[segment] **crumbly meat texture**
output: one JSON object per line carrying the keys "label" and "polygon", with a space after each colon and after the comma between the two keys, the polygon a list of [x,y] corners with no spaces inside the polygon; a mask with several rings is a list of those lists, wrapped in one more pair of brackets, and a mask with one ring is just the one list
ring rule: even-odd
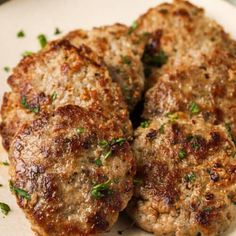
{"label": "crumbly meat texture", "polygon": [[218,23],[213,20],[206,17],[203,9],[193,5],[186,1],[178,0],[174,0],[173,3],[165,3],[149,10],[137,20],[137,27],[135,32],[141,34],[150,34],[143,59],[144,63],[146,64],[145,69],[147,77],[147,87],[153,86],[160,76],[167,72],[183,65],[199,65],[206,56],[211,56],[211,53],[217,49],[222,49],[232,54],[236,55],[236,44]]}
{"label": "crumbly meat texture", "polygon": [[79,30],[73,31],[66,35],[65,39],[69,40],[74,46],[79,47],[83,43],[87,45],[93,49],[105,62],[107,66],[112,77],[113,81],[117,82],[121,89],[124,97],[129,107],[130,111],[132,111],[134,107],[141,98],[141,96],[144,86],[144,80],[143,69],[141,61],[141,58],[143,54],[145,45],[145,40],[134,33],[132,28],[119,24],[113,24],[115,25],[106,26],[95,28],[89,31]]}
{"label": "crumbly meat texture", "polygon": [[219,235],[223,232],[228,229],[235,216],[236,208],[235,204],[236,198],[236,170],[235,147],[223,125],[215,126],[207,123],[199,117],[190,119],[184,114],[178,113],[178,119],[168,118],[157,118],[152,121],[147,128],[138,128],[135,133],[135,140],[133,145],[133,149],[137,162],[137,175],[134,183],[136,184],[134,196],[128,206],[127,211],[131,218],[135,221],[137,225],[147,231],[152,232],[156,235],[171,236],[188,236],[205,235],[212,236]]}
{"label": "crumbly meat texture", "polygon": [[12,139],[17,130],[22,124],[38,117],[42,112],[46,111],[50,112],[63,105],[69,104],[73,104],[99,111],[110,120],[114,121],[129,137],[132,133],[131,125],[127,108],[120,90],[116,83],[113,83],[108,71],[102,60],[85,45],[78,48],[74,47],[66,40],[51,42],[45,49],[31,56],[25,57],[14,70],[12,75],[9,77],[8,82],[13,92],[5,93],[1,110],[2,120],[0,127],[0,131],[3,138],[3,145],[8,150]]}
{"label": "crumbly meat texture", "polygon": [[[216,51],[210,59],[206,59],[200,66],[185,67],[168,74],[163,75],[158,81],[155,86],[150,89],[146,94],[145,101],[145,107],[143,113],[143,117],[147,119],[151,119],[156,116],[160,116],[179,111],[187,112],[191,116],[201,114],[206,122],[209,122],[213,124],[225,124],[236,135],[236,58],[230,56],[228,53],[220,51]],[[233,138],[236,144],[236,136]]]}
{"label": "crumbly meat texture", "polygon": [[[16,196],[18,204],[24,211],[27,217],[31,221],[33,230],[40,236],[61,236],[88,235],[108,231],[117,219],[120,211],[125,208],[133,193],[133,178],[135,171],[135,163],[129,143],[124,139],[123,132],[106,125],[106,118],[96,111],[84,109],[73,105],[66,105],[49,114],[44,114],[39,118],[26,125],[23,125],[14,139],[9,154],[10,163],[11,187]],[[99,184],[103,184],[105,187],[95,188]],[[105,155],[111,150],[110,156]],[[108,142],[106,147],[104,141]]]}

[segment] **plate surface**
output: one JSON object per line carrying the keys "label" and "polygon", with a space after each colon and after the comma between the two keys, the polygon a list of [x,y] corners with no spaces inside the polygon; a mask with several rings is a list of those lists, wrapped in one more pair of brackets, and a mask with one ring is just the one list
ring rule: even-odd
{"label": "plate surface", "polygon": [[[118,22],[130,24],[142,13],[143,13],[149,8],[164,1],[158,0],[84,0],[42,0],[38,1],[28,0],[13,0],[0,6],[0,27],[1,31],[0,36],[0,102],[1,104],[3,92],[9,89],[5,81],[10,74],[5,72],[3,68],[8,65],[11,69],[19,61],[23,52],[27,50],[32,51],[37,51],[39,47],[37,40],[37,35],[43,33],[47,35],[49,39],[53,39],[54,30],[57,26],[65,33],[76,28],[83,28],[87,29],[96,26]],[[30,225],[16,204],[14,198],[9,191],[8,182],[8,168],[4,166],[0,166],[0,184],[4,184],[0,189],[0,202],[5,202],[11,207],[11,211],[7,217],[0,216],[0,235],[9,236],[30,236],[34,235],[30,229]],[[236,39],[236,29],[235,25],[236,19],[236,8],[226,2],[219,0],[192,0],[192,2],[205,8],[207,15],[215,19],[224,26],[226,31],[231,33],[232,37]],[[124,230],[123,235],[130,236],[143,236],[148,234],[132,226],[132,223],[126,216],[122,215],[117,224],[107,235],[112,236],[118,235],[118,230]],[[7,160],[7,156],[0,144],[0,161]],[[225,234],[229,236],[236,236],[236,224]],[[26,38],[16,38],[16,33],[22,29],[26,34]]]}

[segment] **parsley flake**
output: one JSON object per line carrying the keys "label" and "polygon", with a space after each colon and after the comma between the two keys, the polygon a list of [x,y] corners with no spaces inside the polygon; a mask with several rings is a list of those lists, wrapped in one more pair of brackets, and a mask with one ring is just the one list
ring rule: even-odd
{"label": "parsley flake", "polygon": [[145,121],[141,122],[140,126],[143,128],[148,128],[150,124],[150,122],[148,121]]}
{"label": "parsley flake", "polygon": [[138,24],[135,20],[130,27],[128,33],[130,34],[137,29],[138,25]]}
{"label": "parsley flake", "polygon": [[23,96],[21,100],[21,105],[28,110],[34,113],[39,113],[40,109],[39,106],[33,106],[29,105],[27,101],[26,96]]}
{"label": "parsley flake", "polygon": [[39,36],[37,37],[40,45],[42,49],[43,48],[45,47],[47,43],[47,39],[45,35],[43,34],[39,34],[41,35],[37,35]]}
{"label": "parsley flake", "polygon": [[3,68],[5,72],[9,72],[10,71],[10,67],[6,66]]}
{"label": "parsley flake", "polygon": [[31,51],[26,51],[22,53],[22,55],[23,57],[30,56],[34,53]]}
{"label": "parsley flake", "polygon": [[107,180],[106,182],[94,185],[92,188],[92,189],[91,193],[94,198],[98,199],[104,197],[107,192],[108,194],[112,193],[110,189],[109,189],[111,182],[111,180]]}
{"label": "parsley flake", "polygon": [[183,149],[181,149],[178,153],[178,157],[179,157],[181,161],[183,159],[187,156],[187,152]]}
{"label": "parsley flake", "polygon": [[196,178],[196,175],[192,172],[188,174],[183,178],[188,182],[194,182]]}
{"label": "parsley flake", "polygon": [[104,160],[105,160],[112,155],[112,150],[110,150],[104,154],[102,154],[103,161]]}
{"label": "parsley flake", "polygon": [[77,134],[81,134],[84,133],[85,129],[86,128],[80,127],[78,128],[76,128],[76,130]]}
{"label": "parsley flake", "polygon": [[200,108],[199,107],[195,102],[191,102],[189,106],[189,110],[191,114],[192,115],[196,115],[200,112]]}
{"label": "parsley flake", "polygon": [[168,59],[168,58],[167,54],[163,51],[162,50],[158,52],[153,54],[154,53],[150,53],[146,50],[144,53],[142,60],[144,64],[155,67],[159,68],[163,66],[163,65],[167,63]]}
{"label": "parsley flake", "polygon": [[22,30],[18,32],[17,35],[18,38],[22,38],[25,37],[25,34],[23,30]]}
{"label": "parsley flake", "polygon": [[53,92],[52,96],[51,94],[51,100],[54,101],[55,101],[57,97],[57,93],[56,92]]}
{"label": "parsley flake", "polygon": [[164,127],[165,129],[165,125],[163,124],[162,124],[159,129],[159,133],[162,134],[166,133],[165,132]]}
{"label": "parsley flake", "polygon": [[57,27],[56,26],[54,33],[54,35],[58,35],[61,34],[61,30]]}
{"label": "parsley flake", "polygon": [[109,145],[108,141],[104,140],[100,140],[98,144],[101,148],[105,148]]}
{"label": "parsley flake", "polygon": [[174,122],[179,118],[177,113],[167,113],[166,115],[172,123],[173,122]]}
{"label": "parsley flake", "polygon": [[100,167],[101,165],[102,167],[102,161],[100,159],[96,159],[94,162],[96,165]]}
{"label": "parsley flake", "polygon": [[31,196],[24,190],[20,188],[18,188],[14,186],[12,181],[9,182],[9,183],[11,191],[16,194],[16,195],[25,199],[28,201],[29,200],[31,200]]}
{"label": "parsley flake", "polygon": [[6,204],[2,202],[0,202],[0,209],[1,211],[5,216],[9,214],[7,213],[9,213],[11,209],[10,209],[9,205]]}
{"label": "parsley flake", "polygon": [[4,161],[0,163],[5,166],[9,166],[9,163],[7,161]]}

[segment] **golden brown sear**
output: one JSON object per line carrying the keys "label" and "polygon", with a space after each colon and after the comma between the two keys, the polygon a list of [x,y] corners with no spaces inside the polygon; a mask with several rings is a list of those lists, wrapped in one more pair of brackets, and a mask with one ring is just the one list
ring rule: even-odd
{"label": "golden brown sear", "polygon": [[65,39],[70,41],[74,46],[79,47],[83,43],[87,45],[99,55],[104,61],[112,77],[113,81],[117,82],[121,89],[126,102],[128,105],[131,112],[134,107],[141,98],[141,96],[144,86],[144,80],[143,69],[141,61],[142,54],[143,54],[145,45],[145,41],[140,37],[133,32],[133,29],[121,24],[116,24],[112,25],[95,28],[89,31],[77,30],[71,32],[65,36]]}
{"label": "golden brown sear", "polygon": [[124,209],[132,195],[133,187],[133,176],[135,172],[135,164],[132,152],[129,144],[123,135],[122,131],[107,125],[107,118],[100,113],[90,109],[86,109],[73,105],[67,105],[59,108],[49,114],[45,113],[30,123],[23,125],[15,137],[11,146],[9,154],[10,164],[11,188],[17,199],[18,204],[24,211],[31,222],[33,230],[41,236],[63,236],[88,235],[108,231],[117,219],[120,211]]}
{"label": "golden brown sear", "polygon": [[[205,121],[214,124],[218,124],[220,123],[228,127],[229,131],[236,134],[236,58],[223,51],[215,51],[211,59],[206,59],[200,66],[182,67],[171,73],[168,73],[159,78],[155,86],[150,89],[146,94],[145,103],[145,107],[143,113],[144,118],[151,119],[156,116],[161,116],[179,111],[182,111],[188,113],[190,117],[200,114],[202,115]],[[236,144],[236,136],[232,138]]]}
{"label": "golden brown sear", "polygon": [[148,78],[147,83],[147,87],[153,86],[160,76],[169,71],[185,65],[200,65],[205,57],[211,57],[212,52],[218,49],[223,49],[232,54],[236,55],[236,44],[217,22],[206,17],[203,9],[193,5],[187,1],[179,0],[174,0],[173,3],[165,3],[149,10],[137,19],[137,26],[135,32],[141,34],[141,35],[150,34],[143,58],[143,61],[145,65],[145,73]]}
{"label": "golden brown sear", "polygon": [[119,87],[111,80],[109,73],[103,62],[91,49],[84,45],[78,48],[71,45],[68,41],[63,40],[59,41],[51,42],[47,47],[38,53],[25,57],[14,70],[12,75],[9,77],[8,82],[13,92],[5,93],[1,110],[2,120],[0,131],[3,138],[4,147],[8,150],[12,139],[17,130],[22,124],[38,117],[41,113],[46,112],[54,111],[57,107],[68,104],[72,104],[87,108],[91,108],[101,112],[109,120],[116,120],[115,125],[123,130],[127,137],[132,134],[131,124],[128,118],[128,112]]}
{"label": "golden brown sear", "polygon": [[235,155],[236,148],[224,126],[220,125],[214,125],[207,123],[200,117],[194,117],[190,119],[185,113],[175,113],[175,116],[171,116],[162,118],[154,118],[150,123],[138,128],[135,133],[135,140],[133,145],[133,149],[137,162],[137,175],[135,181],[135,192],[133,197],[127,208],[127,212],[137,225],[144,229],[157,235],[179,235],[189,236],[204,235],[212,236],[219,235],[227,229],[235,217],[236,208],[235,204],[236,198],[236,162]]}

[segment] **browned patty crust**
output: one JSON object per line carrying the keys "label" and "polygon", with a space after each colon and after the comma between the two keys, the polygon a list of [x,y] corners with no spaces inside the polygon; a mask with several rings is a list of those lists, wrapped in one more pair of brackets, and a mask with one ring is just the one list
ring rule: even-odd
{"label": "browned patty crust", "polygon": [[233,55],[236,55],[236,44],[218,23],[213,20],[206,17],[203,9],[193,5],[186,1],[178,0],[174,0],[173,3],[165,3],[149,10],[144,14],[138,18],[135,32],[141,34],[150,34],[150,37],[146,47],[145,53],[143,57],[147,79],[147,87],[153,86],[160,76],[167,72],[179,67],[186,65],[197,65],[201,64],[205,57],[211,57],[212,52],[218,49],[224,50]]}
{"label": "browned patty crust", "polygon": [[13,92],[5,93],[1,110],[2,120],[0,131],[3,138],[3,145],[8,150],[12,139],[17,130],[22,124],[38,117],[42,112],[46,111],[50,112],[63,105],[69,104],[73,104],[99,111],[118,127],[119,126],[128,137],[132,134],[131,124],[129,120],[129,115],[119,87],[112,81],[108,71],[102,60],[86,46],[82,45],[78,48],[71,45],[68,41],[63,40],[50,43],[47,47],[38,53],[25,57],[14,70],[12,75],[9,77],[8,82]]}
{"label": "browned patty crust", "polygon": [[41,236],[60,236],[89,235],[109,230],[117,219],[119,212],[125,208],[132,195],[133,185],[133,176],[135,172],[135,164],[130,145],[124,137],[122,132],[106,125],[106,118],[96,111],[72,105],[68,105],[59,108],[49,114],[45,113],[30,123],[23,125],[13,141],[9,154],[10,164],[11,186],[13,192],[16,196],[18,204],[24,211],[31,222],[33,230]]}
{"label": "browned patty crust", "polygon": [[135,133],[135,140],[133,145],[133,149],[137,162],[137,174],[135,182],[135,193],[127,209],[128,213],[138,226],[157,235],[174,236],[219,235],[227,229],[235,216],[236,209],[235,205],[236,197],[236,158],[235,160],[236,149],[224,126],[219,125],[217,126],[207,123],[200,117],[194,117],[191,119],[183,113],[177,113],[173,116],[153,119],[151,123],[137,129]]}
{"label": "browned patty crust", "polygon": [[95,28],[89,31],[77,30],[71,32],[65,36],[65,39],[69,40],[74,46],[79,47],[83,43],[87,45],[99,55],[103,59],[107,66],[113,80],[118,83],[121,88],[123,95],[131,111],[134,107],[141,98],[141,96],[144,86],[144,80],[143,69],[141,61],[142,56],[144,51],[145,41],[140,37],[133,32],[133,29],[121,24],[116,24],[112,25]]}

